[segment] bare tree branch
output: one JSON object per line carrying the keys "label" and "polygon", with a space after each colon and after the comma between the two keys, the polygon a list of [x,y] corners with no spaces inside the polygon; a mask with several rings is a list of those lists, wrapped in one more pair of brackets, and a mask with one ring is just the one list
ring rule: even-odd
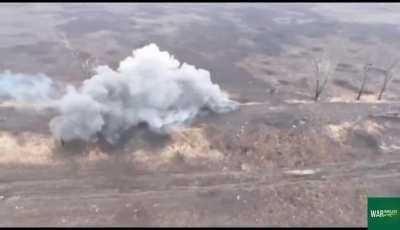
{"label": "bare tree branch", "polygon": [[331,64],[332,61],[330,56],[329,58],[326,54],[320,57],[321,58],[311,57],[312,64],[314,68],[315,84],[315,91],[314,100],[317,101],[325,88],[330,77],[330,76],[334,70],[334,65]]}
{"label": "bare tree branch", "polygon": [[370,66],[372,65],[370,64],[366,64],[365,66],[364,64],[363,71],[363,77],[362,82],[358,95],[356,99],[359,100],[360,100],[361,97],[364,90],[368,75],[368,71]]}
{"label": "bare tree branch", "polygon": [[381,100],[384,92],[386,89],[388,84],[392,78],[394,74],[393,71],[397,66],[398,65],[400,60],[399,59],[395,59],[392,64],[389,66],[383,71],[384,77],[383,85],[382,86],[378,96],[378,100]]}
{"label": "bare tree branch", "polygon": [[316,83],[315,93],[314,100],[317,101],[320,94],[320,70],[318,62],[316,59],[317,58],[312,57],[312,60],[311,60],[314,67],[314,71]]}

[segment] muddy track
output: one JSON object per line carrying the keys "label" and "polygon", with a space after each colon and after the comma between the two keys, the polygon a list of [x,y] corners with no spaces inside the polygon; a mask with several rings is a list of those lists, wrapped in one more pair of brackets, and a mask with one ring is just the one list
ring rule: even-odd
{"label": "muddy track", "polygon": [[[262,185],[275,186],[278,184],[286,185],[292,183],[297,183],[308,180],[317,182],[322,181],[346,178],[351,179],[386,177],[397,177],[400,173],[400,156],[391,155],[393,157],[374,160],[365,160],[354,163],[355,162],[329,163],[331,164],[316,165],[306,168],[314,171],[308,175],[301,175],[301,168],[299,174],[289,172],[294,169],[271,169],[259,170],[251,172],[235,171],[189,173],[154,173],[138,175],[126,175],[122,179],[132,183],[140,181],[150,184],[160,178],[167,179],[164,184],[156,185],[153,190],[141,189],[133,189],[130,194],[139,194],[149,192],[174,192],[175,189],[180,191],[205,188],[233,188],[238,187],[251,188],[251,185]],[[63,190],[63,184],[67,185],[72,188],[74,184],[78,188],[83,189],[91,184],[96,186],[96,180],[99,182],[108,179],[100,172],[95,173],[83,171],[80,179],[74,178],[60,178],[28,180],[5,181],[0,177],[1,184],[0,185],[1,190],[13,190],[14,186],[19,191],[15,194],[24,195],[32,195],[35,187],[43,189],[48,188],[57,193],[57,190]],[[208,182],[212,177],[214,181]],[[86,185],[81,188],[80,185]],[[42,190],[38,192],[44,193]],[[0,171],[7,171],[3,169]]]}
{"label": "muddy track", "polygon": [[[69,226],[108,225],[124,225],[124,221],[110,217],[121,211],[121,207],[131,202],[136,209],[138,204],[144,210],[154,210],[153,206],[162,205],[157,211],[162,215],[179,218],[179,213],[169,213],[170,205],[174,204],[191,210],[195,208],[204,209],[198,202],[202,200],[208,204],[206,208],[212,210],[221,204],[209,202],[219,197],[237,202],[244,199],[251,203],[251,194],[240,199],[240,194],[256,193],[255,198],[259,199],[262,194],[277,194],[288,189],[294,191],[303,188],[308,191],[321,186],[336,185],[340,187],[339,191],[351,194],[355,189],[344,185],[362,183],[367,189],[377,181],[387,179],[396,180],[400,175],[400,157],[396,155],[386,154],[375,160],[367,160],[356,162],[345,162],[317,165],[307,168],[314,171],[308,175],[296,175],[288,173],[293,169],[269,169],[247,172],[240,171],[176,173],[121,174],[111,176],[106,172],[102,172],[97,169],[82,169],[76,175],[69,178],[64,173],[55,177],[46,179],[24,180],[22,175],[18,176],[14,175],[14,181],[6,181],[16,169],[1,169],[1,175],[8,175],[0,177],[0,217],[2,226],[20,226],[42,224]],[[144,222],[135,222],[129,215],[130,224],[145,226],[157,226],[162,223],[147,216],[148,220]],[[176,223],[170,222],[173,226],[196,225],[200,223],[197,219],[189,218]],[[201,225],[207,225],[207,220],[215,219],[212,215],[224,215],[224,212],[203,214]],[[92,206],[102,210],[92,215],[88,215]],[[293,211],[300,210],[305,207],[293,205]],[[80,213],[86,213],[85,221],[79,219]],[[57,168],[52,168],[47,172],[57,174]],[[222,222],[218,224],[230,225],[230,222]],[[254,211],[254,215],[263,214],[258,211]],[[247,213],[246,209],[235,211]],[[31,173],[35,174],[35,169],[31,169]],[[312,205],[306,202],[302,205]],[[272,204],[265,204],[266,208]],[[59,222],[63,218],[68,220]]]}

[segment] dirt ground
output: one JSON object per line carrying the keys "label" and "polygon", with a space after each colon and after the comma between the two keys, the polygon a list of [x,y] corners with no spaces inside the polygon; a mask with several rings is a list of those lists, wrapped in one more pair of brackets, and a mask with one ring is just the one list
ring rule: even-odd
{"label": "dirt ground", "polygon": [[[93,143],[71,142],[62,147],[50,134],[48,123],[55,111],[35,109],[28,106],[2,103],[0,107],[0,226],[288,226],[292,227],[327,226],[367,226],[367,196],[400,196],[400,158],[400,130],[399,79],[395,76],[380,102],[376,97],[383,80],[382,76],[373,76],[367,84],[366,91],[360,101],[355,100],[362,78],[362,67],[366,59],[379,60],[383,51],[386,56],[398,54],[400,29],[398,17],[400,9],[398,4],[218,4],[88,4],[36,4],[1,4],[0,70],[27,73],[44,73],[60,84],[78,85],[92,74],[86,66],[106,64],[115,68],[120,60],[131,54],[132,50],[153,42],[182,61],[210,71],[212,80],[241,104],[239,110],[226,114],[210,114],[197,118],[192,125],[168,135],[152,134],[145,126],[135,127],[128,131],[118,145],[112,147],[103,141]],[[314,78],[310,58],[327,50],[337,66],[318,102],[313,102]]]}

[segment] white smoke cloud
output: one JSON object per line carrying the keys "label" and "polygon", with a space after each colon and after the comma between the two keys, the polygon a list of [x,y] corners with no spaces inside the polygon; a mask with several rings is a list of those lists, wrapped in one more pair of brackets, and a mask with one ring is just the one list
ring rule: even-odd
{"label": "white smoke cloud", "polygon": [[124,131],[142,122],[146,122],[152,131],[160,133],[167,133],[177,127],[189,124],[195,116],[205,108],[218,113],[228,112],[237,108],[238,104],[230,100],[226,94],[222,92],[219,86],[212,83],[209,72],[185,63],[181,63],[167,52],[160,51],[156,44],[151,44],[133,51],[133,55],[121,61],[119,67],[116,71],[106,66],[99,66],[95,69],[96,73],[92,78],[85,80],[79,88],[72,86],[67,86],[65,94],[60,98],[61,92],[51,79],[43,74],[31,75],[6,71],[0,74],[0,102],[15,102],[30,105],[34,107],[51,107],[58,111],[59,115],[51,120],[49,125],[51,131],[56,138],[68,141],[77,139],[88,141],[96,138],[97,134],[102,134],[108,142],[115,143]]}
{"label": "white smoke cloud", "polygon": [[43,74],[30,75],[19,73],[13,73],[7,70],[0,74],[0,102],[9,101],[13,101],[19,103],[25,103],[40,104],[49,103],[56,94],[55,86],[53,82],[50,78]]}
{"label": "white smoke cloud", "polygon": [[96,73],[93,77],[84,81],[81,87],[77,89],[72,86],[68,86],[66,94],[56,104],[61,115],[54,118],[50,123],[50,129],[55,137],[67,141],[76,139],[87,140],[95,138],[97,134],[102,133],[108,142],[115,143],[124,131],[142,122],[147,123],[152,132],[165,133],[177,127],[190,123],[195,116],[204,108],[219,113],[228,112],[237,109],[237,103],[230,100],[226,94],[222,92],[219,86],[212,83],[209,72],[186,63],[182,64],[167,52],[161,51],[154,43],[133,51],[133,55],[121,61],[117,70],[113,70],[107,66],[100,66],[95,69]]}

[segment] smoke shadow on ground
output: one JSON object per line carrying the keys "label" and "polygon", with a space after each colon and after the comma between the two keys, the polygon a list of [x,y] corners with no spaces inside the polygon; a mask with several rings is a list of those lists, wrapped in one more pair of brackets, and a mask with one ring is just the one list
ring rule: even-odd
{"label": "smoke shadow on ground", "polygon": [[143,122],[129,129],[123,133],[117,143],[111,144],[106,141],[105,137],[100,134],[98,136],[97,146],[102,151],[109,154],[125,154],[134,152],[140,150],[148,151],[150,152],[159,150],[163,148],[167,145],[170,140],[170,136],[167,134],[161,134],[155,133],[149,130],[147,123]]}
{"label": "smoke shadow on ground", "polygon": [[54,145],[53,151],[52,151],[55,157],[61,159],[65,159],[71,157],[81,156],[89,153],[89,143],[85,142],[81,140],[72,140],[74,141],[65,142],[63,145],[60,141]]}
{"label": "smoke shadow on ground", "polygon": [[380,147],[381,141],[379,137],[372,135],[368,133],[363,130],[357,130],[352,132],[346,143],[358,149],[364,149],[363,153],[379,154],[381,153],[381,149]]}
{"label": "smoke shadow on ground", "polygon": [[148,152],[156,152],[166,146],[170,140],[170,136],[167,134],[158,134],[150,131],[146,123],[140,123],[140,124],[129,129],[121,135],[121,137],[117,143],[111,144],[106,141],[105,137],[99,134],[95,142],[87,142],[80,140],[75,140],[62,143],[59,141],[53,149],[54,158],[66,160],[77,157],[81,157],[89,154],[90,150],[97,148],[103,153],[115,156],[133,153],[139,150],[142,150]]}

